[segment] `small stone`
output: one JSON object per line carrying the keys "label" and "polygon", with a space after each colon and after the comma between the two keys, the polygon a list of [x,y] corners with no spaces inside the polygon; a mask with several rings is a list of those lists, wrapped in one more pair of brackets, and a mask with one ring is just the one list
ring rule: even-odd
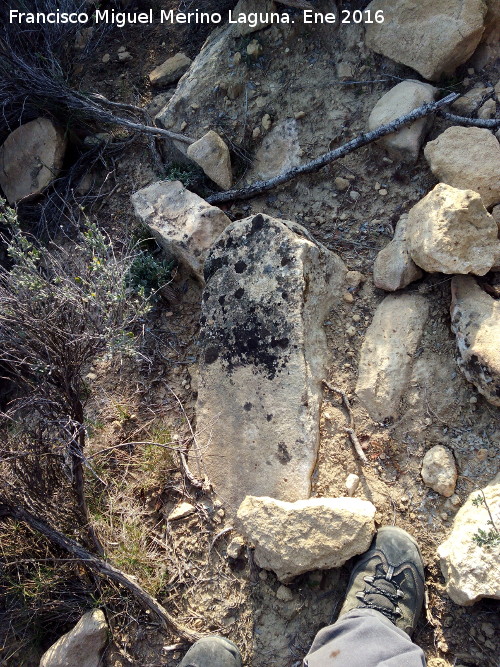
{"label": "small stone", "polygon": [[350,292],[346,292],[343,294],[343,298],[346,303],[353,303],[354,301],[354,296]]}
{"label": "small stone", "polygon": [[336,189],[340,191],[344,191],[349,187],[350,183],[350,181],[344,178],[340,177],[336,177],[334,180],[334,185]]}
{"label": "small stone", "polygon": [[489,99],[481,106],[478,112],[478,118],[483,119],[490,119],[494,117],[496,113],[496,103],[494,99]]}
{"label": "small stone", "polygon": [[354,326],[350,326],[346,328],[346,335],[349,337],[353,337],[355,336],[357,331],[355,327]]}
{"label": "small stone", "polygon": [[107,63],[109,62],[111,57],[109,53],[107,53],[103,55],[102,60],[103,63]]}
{"label": "small stone", "polygon": [[295,112],[294,114],[294,118],[297,120],[304,118],[306,115],[307,114],[303,111],[299,111],[301,112]]}
{"label": "small stone", "polygon": [[349,193],[350,198],[354,201],[357,201],[360,197],[361,196],[359,192],[354,190],[351,190]]}
{"label": "small stone", "polygon": [[280,585],[276,593],[276,598],[281,601],[286,602],[292,601],[294,597],[293,593],[289,587],[282,585]]}
{"label": "small stone", "polygon": [[453,494],[449,499],[451,504],[455,507],[461,506],[460,505],[461,503],[461,499],[460,498],[457,494]]}
{"label": "small stone", "polygon": [[440,445],[436,445],[429,450],[424,456],[421,473],[424,483],[438,493],[446,497],[451,497],[454,493],[457,476],[456,464],[452,452],[448,449]]}
{"label": "small stone", "polygon": [[269,114],[265,114],[262,119],[261,123],[263,128],[267,131],[271,128],[272,122],[271,118]]}
{"label": "small stone", "polygon": [[353,473],[348,475],[345,484],[346,489],[350,497],[354,496],[354,494],[358,487],[360,482],[360,479],[358,475]]}
{"label": "small stone", "polygon": [[167,521],[173,521],[185,518],[195,512],[195,507],[191,504],[186,502],[182,502],[171,511],[167,517]]}
{"label": "small stone", "polygon": [[241,52],[236,52],[233,57],[233,60],[236,65],[237,65],[241,62],[241,58],[242,58]]}
{"label": "small stone", "polygon": [[492,623],[484,622],[481,625],[481,629],[484,635],[489,638],[493,638],[496,634],[495,627]]}
{"label": "small stone", "polygon": [[386,291],[396,291],[405,287],[412,282],[422,277],[423,273],[419,267],[413,261],[408,250],[406,240],[406,234],[407,216],[401,216],[396,228],[393,239],[389,244],[378,253],[374,263],[373,274],[375,286]]}
{"label": "small stone", "polygon": [[176,82],[189,68],[192,62],[184,53],[178,53],[167,60],[153,70],[149,75],[149,79],[152,85],[165,85]]}
{"label": "small stone", "polygon": [[186,121],[182,121],[181,126],[180,124],[180,129],[181,131],[185,130],[187,126],[187,122]]}
{"label": "small stone", "polygon": [[127,51],[126,47],[122,45],[123,46],[121,46],[117,49],[117,53],[123,53]]}
{"label": "small stone", "polygon": [[132,55],[127,51],[122,51],[117,54],[118,56],[118,60],[122,62],[125,61],[132,59]]}
{"label": "small stone", "polygon": [[352,78],[354,74],[354,68],[352,64],[348,62],[342,61],[337,64],[336,68],[337,72],[337,77],[341,80],[347,80]]}
{"label": "small stone", "polygon": [[381,188],[378,192],[379,195],[382,196],[387,196],[388,192],[388,190],[384,188]]}
{"label": "small stone", "polygon": [[232,184],[232,177],[231,160],[229,150],[226,144],[220,136],[212,130],[187,148],[187,155],[202,168],[206,175],[224,190],[230,189]]}
{"label": "small stone", "polygon": [[361,283],[365,282],[366,278],[361,272],[353,270],[347,272],[345,278],[346,282],[349,286],[354,288],[358,288]]}
{"label": "small stone", "polygon": [[89,372],[86,376],[87,379],[91,381],[95,381],[97,379],[98,375],[92,372]]}
{"label": "small stone", "polygon": [[259,138],[261,134],[261,130],[258,126],[253,129],[252,136],[255,139]]}
{"label": "small stone", "polygon": [[239,558],[243,550],[244,546],[244,542],[242,536],[235,536],[228,545],[227,548],[226,553],[229,558],[235,559]]}
{"label": "small stone", "polygon": [[246,49],[247,55],[252,58],[256,59],[262,55],[263,49],[262,45],[258,41],[254,39],[248,44]]}
{"label": "small stone", "polygon": [[440,516],[443,521],[447,521],[449,517],[447,513],[446,512],[442,512],[441,514],[440,512]]}
{"label": "small stone", "polygon": [[478,450],[476,456],[478,460],[478,461],[482,462],[486,460],[488,457],[488,449],[483,448]]}

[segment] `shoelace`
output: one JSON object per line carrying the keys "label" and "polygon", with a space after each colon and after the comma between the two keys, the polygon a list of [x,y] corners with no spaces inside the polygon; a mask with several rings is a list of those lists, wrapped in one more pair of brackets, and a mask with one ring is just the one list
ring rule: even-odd
{"label": "shoelace", "polygon": [[[384,576],[369,577],[371,576],[364,577],[364,581],[370,585],[370,590],[365,590],[356,594],[356,597],[363,602],[362,608],[369,608],[380,612],[393,622],[403,614],[398,606],[398,602],[404,595],[401,589],[396,581],[392,579],[394,567],[389,567],[388,573]],[[391,604],[393,608],[376,602],[372,600],[367,600],[368,597],[379,596],[386,599]],[[385,584],[383,588],[375,582],[379,580]],[[387,584],[394,588],[394,593],[386,588]]]}

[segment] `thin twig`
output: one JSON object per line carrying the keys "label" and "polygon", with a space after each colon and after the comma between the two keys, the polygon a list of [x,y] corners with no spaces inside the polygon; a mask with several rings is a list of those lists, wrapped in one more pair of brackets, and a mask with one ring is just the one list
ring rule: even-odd
{"label": "thin twig", "polygon": [[332,385],[324,379],[323,383],[331,392],[338,393],[342,398],[343,403],[348,413],[349,421],[349,427],[344,427],[344,431],[348,434],[356,452],[363,463],[368,463],[368,460],[361,446],[354,429],[354,420],[351,406],[346,393],[338,387]]}
{"label": "thin twig", "polygon": [[472,126],[489,129],[493,129],[500,128],[500,119],[483,119],[471,118],[457,115],[447,112],[440,110],[438,113],[441,117],[460,125]]}

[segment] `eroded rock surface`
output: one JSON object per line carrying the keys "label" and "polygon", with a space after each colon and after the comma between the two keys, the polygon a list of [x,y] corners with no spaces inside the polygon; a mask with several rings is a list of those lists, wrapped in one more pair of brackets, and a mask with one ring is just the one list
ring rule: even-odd
{"label": "eroded rock surface", "polygon": [[482,289],[472,277],[455,276],[452,281],[451,327],[456,336],[458,354],[457,363],[467,379],[475,385],[478,390],[493,405],[500,406],[500,301],[493,298]]}
{"label": "eroded rock surface", "polygon": [[192,271],[194,275],[203,281],[203,263],[209,248],[219,235],[230,222],[229,218],[218,208],[210,205],[197,195],[189,191],[178,181],[161,181],[148,186],[133,194],[131,198],[135,213],[139,220],[149,228],[161,246],[174,255]]}
{"label": "eroded rock surface", "polygon": [[393,239],[388,245],[379,252],[375,260],[373,272],[374,284],[379,288],[388,291],[396,291],[405,287],[412,282],[422,277],[423,273],[419,267],[413,261],[407,248],[406,237],[407,216],[402,216],[397,224]]}
{"label": "eroded rock surface", "polygon": [[309,497],[311,474],[316,461],[319,439],[319,409],[321,397],[321,380],[324,376],[327,348],[322,322],[327,312],[341,298],[345,266],[337,256],[312,239],[304,228],[292,222],[256,215],[231,224],[214,245],[205,263],[206,286],[203,297],[200,339],[200,369],[197,410],[197,438],[202,460],[200,474],[206,474],[228,511],[234,514],[246,495],[265,495],[289,502]]}
{"label": "eroded rock surface", "polygon": [[421,473],[424,483],[438,493],[446,497],[450,497],[454,494],[457,477],[457,471],[454,456],[450,450],[440,445],[436,445],[427,451],[423,459]]}
{"label": "eroded rock surface", "polygon": [[279,580],[285,583],[302,573],[314,570],[340,567],[350,558],[367,550],[375,532],[374,518],[376,509],[371,502],[355,498],[313,498],[292,503],[279,501],[273,498],[247,496],[237,512],[236,527],[255,549],[255,562],[261,567],[275,572]]}
{"label": "eroded rock surface", "polygon": [[402,294],[387,296],[375,311],[373,320],[367,331],[361,350],[356,394],[372,418],[377,421],[397,417],[399,413],[399,404],[411,373],[412,359],[420,340],[428,314],[428,302],[424,297],[416,294]]}
{"label": "eroded rock surface", "polygon": [[226,190],[230,188],[232,184],[232,177],[231,160],[229,150],[226,144],[223,140],[215,131],[211,130],[197,141],[189,146],[187,150],[187,155],[202,168],[206,175],[210,178],[222,188]]}
{"label": "eroded rock surface", "polygon": [[294,119],[286,119],[273,128],[265,138],[256,153],[253,166],[247,177],[248,182],[272,178],[284,171],[300,164],[300,159],[302,153],[299,142],[297,121]]}
{"label": "eroded rock surface", "polygon": [[473,491],[455,516],[451,532],[446,541],[439,546],[438,551],[442,572],[446,582],[446,590],[451,599],[457,604],[468,606],[485,597],[500,599],[500,570],[498,566],[499,542],[490,541],[488,548],[477,543],[474,538],[480,536],[480,530],[488,535],[493,528],[489,523],[491,514],[497,529],[500,524],[500,473],[493,481],[482,490]]}
{"label": "eroded rock surface", "polygon": [[87,667],[99,667],[101,663],[101,654],[107,642],[108,628],[104,613],[98,609],[85,614],[71,631],[64,635],[43,654],[40,663],[40,667]]}
{"label": "eroded rock surface", "polygon": [[192,61],[183,53],[178,53],[167,60],[156,68],[149,74],[149,78],[152,85],[165,85],[173,83],[179,79],[187,71],[190,66]]}

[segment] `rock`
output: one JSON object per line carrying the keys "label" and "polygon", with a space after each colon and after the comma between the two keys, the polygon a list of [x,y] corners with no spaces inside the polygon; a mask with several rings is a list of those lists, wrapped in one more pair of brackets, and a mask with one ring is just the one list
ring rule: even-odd
{"label": "rock", "polygon": [[347,284],[351,287],[355,289],[359,287],[361,283],[365,283],[366,277],[360,272],[355,270],[351,270],[346,273],[345,279]]}
{"label": "rock", "polygon": [[183,502],[178,505],[169,513],[167,517],[167,521],[173,521],[185,518],[195,512],[195,507],[191,503]]}
{"label": "rock", "polygon": [[461,190],[439,182],[434,189],[409,210],[406,233],[406,243],[412,259],[420,267],[426,271],[450,274],[462,274],[473,273],[477,275],[484,275],[492,268],[499,253],[498,228],[492,216],[488,214],[478,193],[471,190]]}
{"label": "rock", "polygon": [[375,260],[373,272],[374,282],[375,286],[381,289],[392,292],[404,288],[412,282],[419,279],[423,276],[423,272],[413,261],[407,248],[406,237],[407,216],[402,216],[397,224],[393,239],[388,245],[379,252]]}
{"label": "rock", "polygon": [[397,417],[399,413],[399,402],[406,388],[411,371],[412,359],[420,340],[428,314],[428,302],[424,297],[416,294],[402,294],[387,296],[375,311],[373,320],[367,331],[361,350],[356,391],[357,396],[372,418],[376,421]]}
{"label": "rock", "polygon": [[493,134],[489,130],[480,128],[452,126],[448,128],[433,141],[429,142],[424,149],[424,153],[434,175],[443,182],[456,188],[474,190],[481,195],[485,208],[500,202],[500,144]]}
{"label": "rock", "polygon": [[253,165],[251,170],[247,176],[248,181],[252,183],[258,180],[270,179],[286,170],[299,165],[301,160],[302,151],[299,144],[298,135],[298,126],[295,119],[286,119],[275,126],[265,137],[255,155]]}
{"label": "rock", "polygon": [[[382,125],[386,124],[424,104],[435,100],[438,90],[429,84],[413,80],[407,80],[398,84],[390,90],[377,102],[368,119],[368,129],[373,130]],[[417,120],[394,133],[385,136],[377,142],[386,149],[390,156],[396,159],[414,163],[418,158],[420,149],[426,133],[432,124],[432,117],[428,116]]]}
{"label": "rock", "polygon": [[346,191],[350,184],[350,181],[342,177],[336,177],[334,180],[334,184],[336,189],[340,191]]}
{"label": "rock", "polygon": [[342,61],[337,63],[336,68],[337,76],[339,80],[348,80],[353,78],[354,74],[354,66],[348,62]]}
{"label": "rock", "polygon": [[230,154],[227,146],[220,136],[215,132],[211,130],[200,139],[188,147],[187,151],[187,155],[202,168],[206,175],[224,190],[230,189],[232,184],[232,175]]}
{"label": "rock", "polygon": [[500,407],[500,301],[492,297],[483,290],[472,277],[456,277],[452,278],[451,289],[452,294],[451,313],[451,327],[456,336],[456,342],[458,354],[457,363],[462,372],[465,376],[491,404]]}
{"label": "rock", "polygon": [[173,91],[166,91],[168,92],[161,93],[155,96],[147,106],[148,113],[154,118],[169,102],[173,95]]}
{"label": "rock", "polygon": [[[498,545],[481,546],[474,540],[480,530],[488,534],[491,529],[489,511],[497,527],[500,525],[500,473],[492,482],[480,491],[478,490],[472,492],[465,503],[458,511],[455,517],[450,535],[438,548],[441,569],[446,582],[446,590],[451,599],[457,604],[468,606],[485,597],[500,599],[500,569],[498,565]],[[486,500],[487,508],[484,502],[482,492]]]}
{"label": "rock", "polygon": [[66,148],[66,140],[63,130],[55,126],[48,118],[38,118],[15,129],[7,138],[0,148],[0,185],[6,198],[11,205],[25,198],[39,194],[57,177],[61,169]]}
{"label": "rock", "polygon": [[165,181],[152,184],[133,194],[131,199],[135,213],[139,220],[148,227],[155,236],[159,244],[189,268],[196,277],[203,281],[203,263],[211,245],[230,222],[229,218],[219,209],[210,205],[197,195],[189,191],[179,181]]}
{"label": "rock", "polygon": [[457,471],[454,456],[450,450],[440,445],[436,445],[427,451],[423,459],[421,474],[424,483],[438,493],[446,497],[450,497],[454,494],[457,477]]}
{"label": "rock", "polygon": [[255,548],[254,556],[257,566],[274,571],[281,582],[286,583],[300,574],[314,570],[340,567],[350,558],[367,550],[375,532],[374,518],[376,509],[371,502],[355,498],[313,498],[292,503],[280,501],[272,498],[247,496],[238,510],[236,521],[237,528]]}
{"label": "rock", "polygon": [[479,119],[490,119],[494,117],[496,113],[496,109],[497,107],[496,103],[493,99],[489,99],[481,106],[477,114]]}
{"label": "rock", "polygon": [[203,296],[200,338],[200,359],[197,415],[198,443],[203,459],[201,471],[205,472],[229,513],[235,514],[245,495],[270,495],[281,500],[293,501],[308,497],[319,444],[319,411],[321,396],[321,379],[324,375],[328,352],[322,324],[328,310],[335,306],[341,295],[345,266],[339,258],[313,239],[303,227],[294,223],[257,215],[231,224],[215,243],[205,263],[206,287]]}
{"label": "rock", "polygon": [[455,101],[451,106],[452,112],[461,115],[468,115],[473,113],[480,107],[483,100],[490,93],[492,89],[479,84],[469,90]]}
{"label": "rock", "polygon": [[104,614],[101,610],[97,609],[85,614],[71,631],[64,635],[44,653],[40,661],[40,667],[79,667],[99,667],[101,663],[101,654],[107,642],[108,628]]}
{"label": "rock", "polygon": [[154,69],[152,71],[149,75],[149,80],[153,86],[165,85],[173,83],[179,80],[184,73],[188,70],[192,62],[190,58],[183,53],[178,53],[170,58]]}
{"label": "rock", "polygon": [[287,587],[283,585],[280,585],[276,593],[276,598],[281,601],[287,602],[292,601],[294,597],[293,593],[290,588]]}
{"label": "rock", "polygon": [[355,474],[349,474],[346,480],[345,485],[349,497],[352,497],[359,486],[360,480],[359,476]]}
{"label": "rock", "polygon": [[265,114],[262,118],[261,123],[262,127],[267,131],[271,128],[272,124],[272,122],[271,118],[269,114]]}
{"label": "rock", "polygon": [[241,536],[235,536],[228,545],[227,548],[226,553],[229,558],[235,559],[239,558],[243,550],[244,546],[244,542]]}
{"label": "rock", "polygon": [[246,50],[247,55],[252,58],[255,59],[259,58],[262,54],[263,50],[262,46],[258,40],[254,39],[247,45]]}
{"label": "rock", "polygon": [[474,52],[483,34],[486,9],[483,0],[421,0],[417,3],[412,0],[393,0],[388,7],[387,0],[373,0],[367,7],[373,14],[379,10],[385,10],[383,23],[373,23],[366,26],[366,45],[374,51],[416,70],[426,79],[436,81],[444,74],[451,75],[459,65],[467,61]]}
{"label": "rock", "polygon": [[132,56],[130,52],[126,51],[119,51],[117,55],[119,61],[121,62],[126,61],[132,59]]}
{"label": "rock", "polygon": [[239,16],[247,17],[251,14],[255,14],[256,20],[254,25],[247,20],[243,22],[233,24],[233,28],[236,35],[243,36],[259,31],[271,24],[268,20],[270,14],[277,9],[273,0],[240,0],[232,12],[233,20],[237,22]]}

